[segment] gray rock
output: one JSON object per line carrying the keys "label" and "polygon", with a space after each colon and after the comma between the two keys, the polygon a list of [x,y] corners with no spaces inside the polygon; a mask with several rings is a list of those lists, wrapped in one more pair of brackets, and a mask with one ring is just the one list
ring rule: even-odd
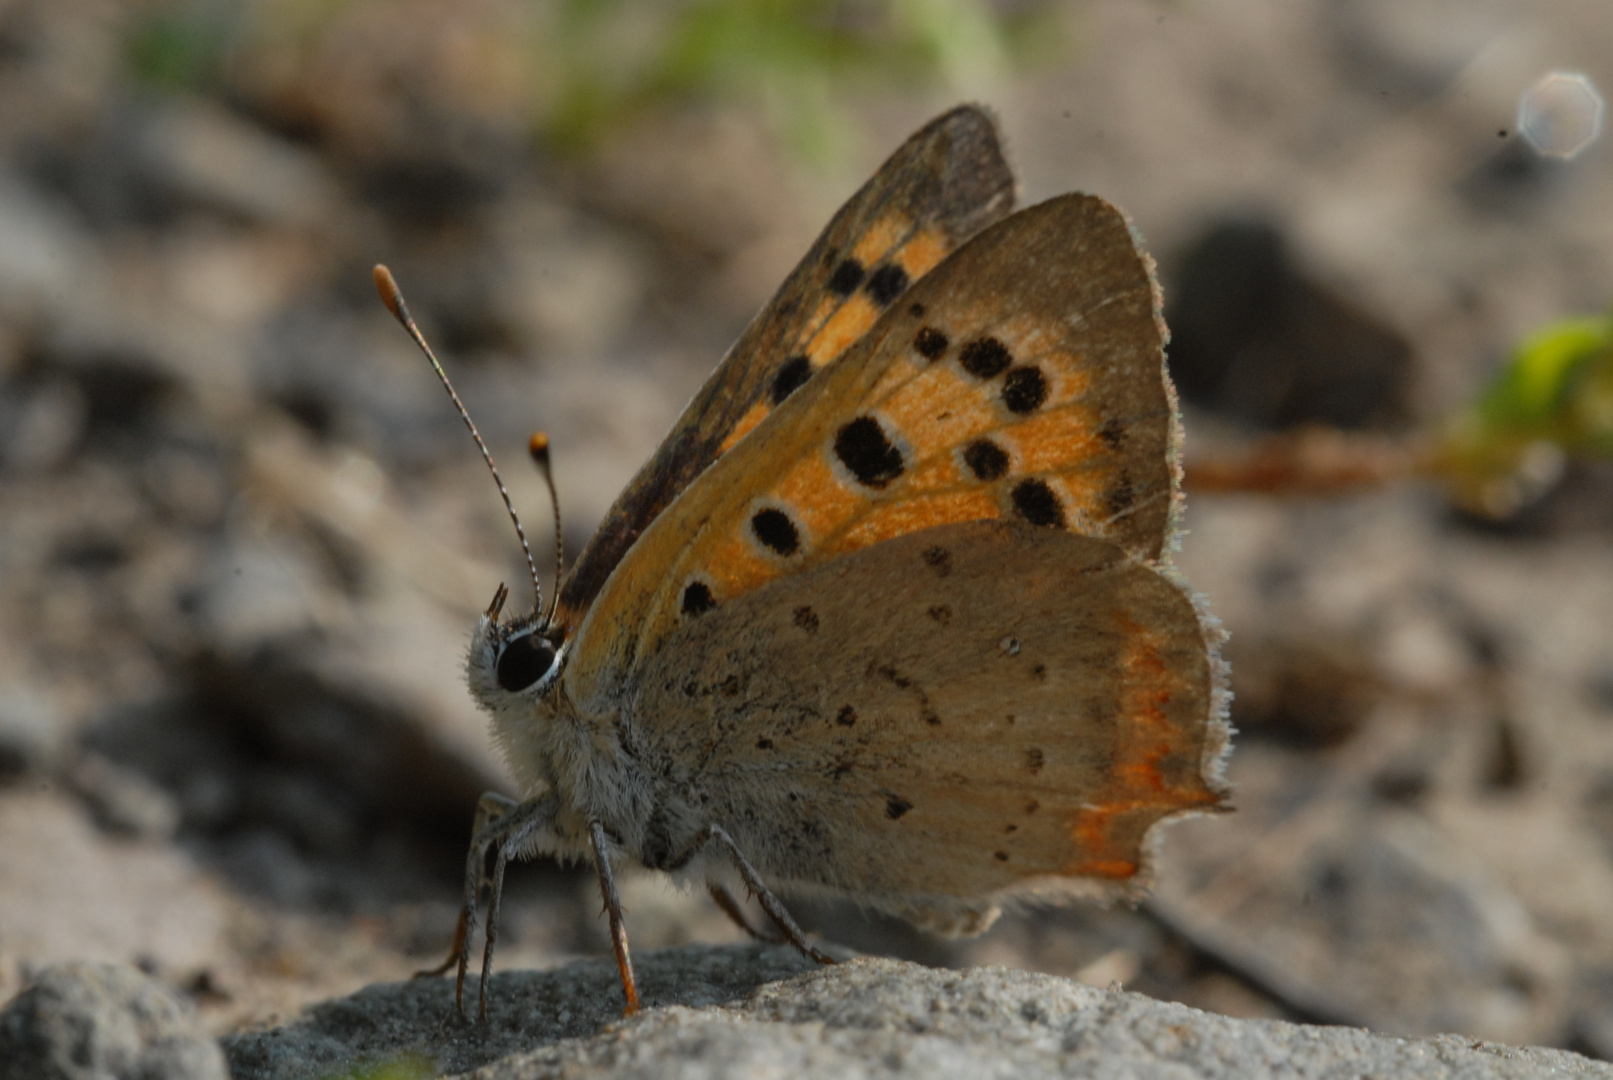
{"label": "gray rock", "polygon": [[168,194],[177,195],[258,221],[293,227],[318,226],[338,199],[334,184],[315,155],[205,100],[174,98],[137,115],[132,134],[134,147],[150,177]]}
{"label": "gray rock", "polygon": [[102,270],[92,239],[61,200],[37,190],[7,169],[0,169],[0,235],[6,236],[6,243],[0,246],[0,308],[8,317],[19,318],[34,314],[37,308],[53,311],[69,304],[88,279]]}
{"label": "gray rock", "polygon": [[48,968],[0,1014],[0,1080],[221,1080],[225,1076],[224,1057],[184,1004],[163,987],[130,968],[106,964],[69,963]]}
{"label": "gray rock", "polygon": [[60,756],[65,738],[65,724],[59,711],[48,697],[24,685],[0,686],[0,777],[31,771],[47,772]]}
{"label": "gray rock", "polygon": [[1464,1038],[1402,1039],[1351,1029],[1227,1018],[1117,990],[1100,990],[1053,976],[996,968],[941,971],[893,960],[860,958],[821,970],[781,947],[687,947],[644,955],[637,964],[647,1011],[624,1021],[613,964],[594,959],[549,972],[507,972],[490,983],[490,1021],[483,1026],[451,1018],[453,986],[448,978],[375,986],[318,1007],[292,1026],[227,1038],[226,1049],[236,1080],[289,1080],[393,1061],[449,1074],[472,1068],[481,1080],[535,1080],[550,1077],[834,1077],[948,1078],[1023,1077],[1255,1078],[1262,1077],[1613,1077],[1613,1067],[1562,1051],[1510,1048]]}
{"label": "gray rock", "polygon": [[[485,1025],[461,1021],[453,1012],[454,988],[452,977],[370,986],[349,997],[317,1005],[296,1022],[280,1028],[228,1037],[223,1041],[234,1080],[286,1080],[338,1073],[359,1063],[426,1058],[441,1072],[458,1072],[514,1058],[533,1049],[594,1038],[621,1017],[622,999],[614,963],[605,959],[591,959],[549,971],[513,971],[496,974],[489,986],[489,1020]],[[643,954],[635,959],[641,992],[647,1006],[675,1005],[688,1008],[740,1003],[766,983],[808,973],[816,966],[790,949],[758,946],[726,947],[697,946]],[[474,978],[467,985],[467,1010],[474,1016],[476,985]]]}
{"label": "gray rock", "polygon": [[94,752],[87,752],[73,768],[71,779],[74,787],[86,800],[94,812],[98,823],[109,832],[158,840],[171,838],[177,831],[180,821],[180,807],[169,793],[136,770],[124,767]]}

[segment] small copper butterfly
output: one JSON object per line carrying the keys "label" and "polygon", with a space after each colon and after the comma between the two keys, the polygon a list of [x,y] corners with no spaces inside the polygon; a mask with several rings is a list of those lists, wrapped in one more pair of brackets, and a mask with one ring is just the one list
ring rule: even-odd
{"label": "small copper butterfly", "polygon": [[[1014,182],[988,114],[962,106],[915,133],[845,206],[699,392],[563,579],[550,610],[502,620],[503,587],[474,630],[467,667],[470,690],[487,713],[526,801],[485,796],[478,810],[455,949],[461,999],[478,899],[489,891],[482,1006],[506,861],[540,851],[597,865],[629,1012],[639,1005],[611,864],[622,859],[708,883],[722,907],[743,922],[728,886],[742,883],[791,943],[826,963],[775,896],[776,888],[851,899],[944,934],[977,934],[1009,903],[1138,896],[1146,883],[1156,826],[1172,817],[1224,808],[1221,763],[1229,742],[1219,626],[1170,565],[1180,511],[1179,424],[1153,267],[1120,210],[1094,196],[1072,193],[1011,214]],[[412,329],[388,276],[377,268],[384,298]]]}

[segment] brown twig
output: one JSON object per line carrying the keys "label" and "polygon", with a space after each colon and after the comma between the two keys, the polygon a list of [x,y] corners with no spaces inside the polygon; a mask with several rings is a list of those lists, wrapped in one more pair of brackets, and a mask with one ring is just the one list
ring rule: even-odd
{"label": "brown twig", "polygon": [[1256,493],[1289,496],[1333,496],[1378,489],[1430,472],[1432,454],[1421,438],[1343,432],[1335,429],[1310,427],[1268,436],[1237,452],[1199,457],[1185,464],[1185,487],[1195,493]]}

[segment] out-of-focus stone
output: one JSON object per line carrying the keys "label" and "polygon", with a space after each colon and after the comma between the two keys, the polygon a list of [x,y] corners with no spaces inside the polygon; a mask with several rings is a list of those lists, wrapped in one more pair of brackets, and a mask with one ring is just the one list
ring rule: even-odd
{"label": "out-of-focus stone", "polygon": [[211,648],[224,653],[246,655],[265,644],[313,632],[334,600],[317,564],[302,547],[272,535],[241,538],[219,548],[208,571],[198,610],[200,629]]}
{"label": "out-of-focus stone", "polygon": [[78,800],[56,792],[0,792],[0,979],[0,995],[14,991],[18,972],[72,959],[127,963],[143,957],[163,971],[193,971],[228,955],[227,928],[233,905],[218,886],[201,875],[187,858],[169,846],[110,837],[96,829]]}
{"label": "out-of-focus stone", "polygon": [[179,195],[253,219],[284,226],[312,226],[323,221],[338,199],[333,183],[316,157],[256,125],[250,124],[215,105],[198,99],[174,99],[145,114],[135,137],[144,168]]}
{"label": "out-of-focus stone", "polygon": [[1248,743],[1233,775],[1253,812],[1225,820],[1185,822],[1169,834],[1153,911],[1200,947],[1309,1017],[1400,1034],[1455,1030],[1508,1041],[1548,1042],[1560,1039],[1569,957],[1539,931],[1516,895],[1468,855],[1458,840],[1398,807],[1360,808],[1325,771],[1301,766],[1295,755]]}
{"label": "out-of-focus stone", "polygon": [[643,257],[622,234],[575,212],[530,199],[507,209],[492,229],[504,252],[502,272],[492,278],[493,302],[506,322],[521,331],[524,346],[535,344],[562,356],[603,356],[632,323],[644,294],[646,270]]}
{"label": "out-of-focus stone", "polygon": [[0,310],[10,318],[37,318],[38,309],[64,305],[86,287],[86,278],[100,268],[90,237],[64,206],[0,168],[0,235],[6,238],[0,246]]}
{"label": "out-of-focus stone", "polygon": [[217,1043],[209,1037],[183,1003],[164,987],[129,967],[106,964],[68,963],[44,970],[0,1015],[0,1080],[216,1080],[226,1077],[224,1058]]}
{"label": "out-of-focus stone", "polygon": [[23,392],[10,395],[0,406],[0,464],[15,473],[47,472],[61,465],[79,443],[86,423],[88,410],[86,398],[78,386],[67,380],[52,380]]}
{"label": "out-of-focus stone", "polygon": [[111,832],[158,840],[171,838],[177,830],[180,820],[180,809],[175,799],[163,789],[135,770],[123,767],[94,752],[84,755],[72,769],[72,783],[93,809],[100,824]]}
{"label": "out-of-focus stone", "polygon": [[28,772],[46,772],[56,762],[62,750],[65,734],[63,719],[51,701],[43,695],[23,685],[12,684],[0,687],[0,777]]}

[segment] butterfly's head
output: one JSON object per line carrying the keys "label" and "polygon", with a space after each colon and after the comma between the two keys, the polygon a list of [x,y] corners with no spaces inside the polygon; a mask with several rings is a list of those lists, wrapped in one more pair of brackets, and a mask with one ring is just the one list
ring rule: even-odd
{"label": "butterfly's head", "polygon": [[508,590],[502,585],[473,632],[467,664],[467,676],[473,696],[497,718],[505,708],[517,707],[530,713],[531,704],[546,697],[556,682],[564,664],[565,652],[563,638],[549,632],[548,621],[540,612],[503,622],[498,619]]}

